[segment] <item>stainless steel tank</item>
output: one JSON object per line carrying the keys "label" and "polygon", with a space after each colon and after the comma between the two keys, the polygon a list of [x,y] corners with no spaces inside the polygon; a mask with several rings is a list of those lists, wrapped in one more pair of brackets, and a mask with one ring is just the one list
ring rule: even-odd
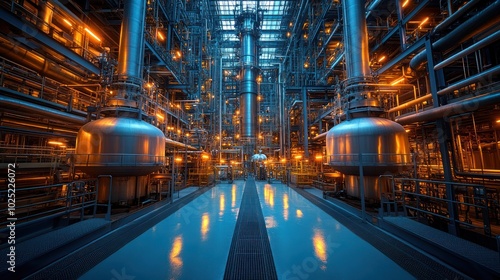
{"label": "stainless steel tank", "polygon": [[165,137],[162,131],[149,123],[133,118],[125,118],[108,117],[85,124],[78,132],[76,141],[75,158],[75,167],[86,173],[93,175],[134,176],[146,175],[159,170],[165,161]]}
{"label": "stainless steel tank", "polygon": [[[392,192],[391,182],[388,177],[370,176],[363,176],[363,184],[365,187],[364,195],[365,193],[365,199],[372,202],[374,201],[378,201],[381,193],[388,193]],[[346,175],[344,179],[345,188],[347,195],[359,198],[360,196],[360,183],[361,177],[353,175]]]}
{"label": "stainless steel tank", "polygon": [[326,140],[326,145],[329,164],[337,170],[347,175],[359,175],[360,170],[359,165],[364,166],[363,171],[364,175],[369,176],[377,176],[387,172],[396,173],[400,171],[405,170],[411,165],[411,158],[408,138],[405,129],[399,124],[387,119],[376,117],[363,117],[345,121],[335,126],[327,133]]}

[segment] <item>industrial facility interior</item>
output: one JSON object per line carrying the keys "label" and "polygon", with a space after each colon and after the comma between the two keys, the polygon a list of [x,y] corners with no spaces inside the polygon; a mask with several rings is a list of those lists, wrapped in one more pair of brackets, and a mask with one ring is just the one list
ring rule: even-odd
{"label": "industrial facility interior", "polygon": [[270,1],[186,0],[8,0],[0,3],[0,223],[1,279],[63,279],[409,279],[500,279],[500,34],[500,0],[296,0]]}

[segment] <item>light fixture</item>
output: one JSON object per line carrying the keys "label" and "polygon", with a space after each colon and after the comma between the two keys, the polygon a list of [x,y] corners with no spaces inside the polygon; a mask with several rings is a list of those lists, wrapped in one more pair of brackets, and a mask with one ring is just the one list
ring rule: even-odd
{"label": "light fixture", "polygon": [[409,0],[407,0],[403,2],[402,6],[404,9],[405,5],[406,7],[409,2]]}
{"label": "light fixture", "polygon": [[391,82],[391,85],[395,85],[404,81],[405,79],[405,77],[401,77],[395,80],[396,81]]}
{"label": "light fixture", "polygon": [[385,60],[386,58],[385,54],[384,56],[380,57],[378,60],[379,63]]}
{"label": "light fixture", "polygon": [[418,27],[419,29],[423,27],[422,26],[429,20],[429,17],[427,17],[423,20],[422,21],[419,25]]}
{"label": "light fixture", "polygon": [[162,33],[158,31],[157,34],[157,35],[161,41],[164,41],[165,39]]}
{"label": "light fixture", "polygon": [[63,143],[59,141],[54,141],[50,140],[52,141],[48,141],[47,144],[60,146],[64,144]]}
{"label": "light fixture", "polygon": [[83,29],[88,33],[95,39],[100,42],[101,42],[101,39],[97,36],[90,30],[86,27]]}
{"label": "light fixture", "polygon": [[71,21],[70,23],[68,20],[64,19],[63,20],[68,26],[72,27]]}

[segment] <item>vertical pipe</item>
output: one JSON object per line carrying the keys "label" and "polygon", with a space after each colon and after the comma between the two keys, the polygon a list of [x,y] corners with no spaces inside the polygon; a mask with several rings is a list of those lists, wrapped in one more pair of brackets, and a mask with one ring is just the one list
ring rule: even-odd
{"label": "vertical pipe", "polygon": [[240,60],[241,64],[240,77],[241,77],[240,98],[240,112],[242,117],[241,122],[241,138],[256,138],[257,101],[257,84],[256,80],[258,72],[256,45],[258,34],[258,19],[256,14],[250,11],[246,11],[237,17],[237,28],[239,28],[239,34],[241,45],[241,56]]}
{"label": "vertical pipe", "polygon": [[343,2],[344,28],[344,46],[346,51],[345,54],[345,64],[347,68],[347,76],[351,79],[362,79],[371,75],[369,65],[369,60],[368,37],[365,16],[365,12],[364,1],[353,0],[349,0]]}
{"label": "vertical pipe", "polygon": [[121,27],[117,73],[119,79],[136,85],[141,86],[142,82],[143,54],[144,56],[144,38],[145,20],[146,2],[143,0],[132,0],[124,2],[124,16]]}
{"label": "vertical pipe", "polygon": [[222,111],[221,113],[222,107],[222,92],[223,94],[222,87],[222,79],[223,73],[222,66],[223,58],[221,54],[220,58],[219,67],[219,165],[222,161]]}
{"label": "vertical pipe", "polygon": [[302,103],[303,111],[302,109],[303,115],[303,134],[304,140],[303,138],[304,151],[304,155],[307,160],[309,158],[308,141],[308,114],[307,93],[307,88],[303,86],[302,91]]}

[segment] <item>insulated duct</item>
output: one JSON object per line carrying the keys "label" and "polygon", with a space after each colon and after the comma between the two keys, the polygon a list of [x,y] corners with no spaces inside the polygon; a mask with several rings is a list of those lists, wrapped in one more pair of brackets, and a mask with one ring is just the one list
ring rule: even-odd
{"label": "insulated duct", "polygon": [[241,66],[240,75],[241,79],[240,96],[240,111],[242,118],[240,122],[241,126],[241,138],[256,138],[257,122],[257,96],[258,92],[257,83],[258,70],[257,47],[257,42],[259,34],[259,18],[257,12],[250,10],[246,10],[239,15],[236,19],[236,27],[239,33],[241,45],[241,56],[240,60]]}

